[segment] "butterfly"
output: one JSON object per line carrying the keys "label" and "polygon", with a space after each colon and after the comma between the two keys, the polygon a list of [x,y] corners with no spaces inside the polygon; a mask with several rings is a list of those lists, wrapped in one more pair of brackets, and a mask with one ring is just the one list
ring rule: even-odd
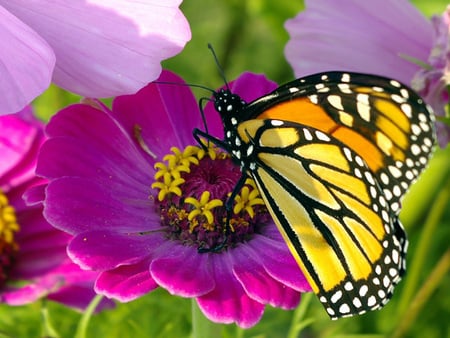
{"label": "butterfly", "polygon": [[433,114],[430,107],[412,90],[395,80],[373,75],[336,71],[311,75],[282,85],[272,92],[247,104],[227,87],[213,94],[214,105],[221,117],[224,129],[224,140],[218,139],[198,129],[193,132],[197,139],[203,137],[230,153],[233,160],[241,166],[243,177],[236,186],[230,198],[234,198],[248,176],[253,178],[268,209],[290,250],[317,296],[332,319],[360,314],[380,308],[388,302],[396,285],[405,273],[405,257],[408,243],[405,232],[398,218],[402,197],[426,166],[435,142]]}

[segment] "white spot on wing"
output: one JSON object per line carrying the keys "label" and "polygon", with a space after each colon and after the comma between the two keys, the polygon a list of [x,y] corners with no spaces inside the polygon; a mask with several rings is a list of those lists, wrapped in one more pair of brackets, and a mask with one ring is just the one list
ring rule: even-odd
{"label": "white spot on wing", "polygon": [[341,97],[337,95],[329,95],[327,98],[328,102],[335,108],[339,110],[344,110],[344,106],[343,108]]}
{"label": "white spot on wing", "polygon": [[350,82],[350,75],[347,73],[343,73],[341,79],[342,82]]}
{"label": "white spot on wing", "polygon": [[394,80],[391,80],[390,83],[392,86],[399,88],[401,87],[401,85],[398,81]]}
{"label": "white spot on wing", "polygon": [[277,126],[281,126],[285,123],[283,121],[279,120],[271,120],[270,122],[272,126],[279,127]]}

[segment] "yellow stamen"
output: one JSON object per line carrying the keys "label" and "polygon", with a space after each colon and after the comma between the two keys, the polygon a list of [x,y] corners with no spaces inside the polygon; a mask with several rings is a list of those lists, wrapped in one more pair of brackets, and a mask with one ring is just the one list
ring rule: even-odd
{"label": "yellow stamen", "polygon": [[253,206],[258,205],[264,205],[264,201],[259,197],[259,192],[256,188],[251,190],[246,186],[244,186],[241,191],[240,194],[236,195],[235,200],[236,203],[233,209],[234,214],[239,214],[243,209],[247,212],[252,219],[255,214]]}
{"label": "yellow stamen", "polygon": [[204,191],[201,196],[200,201],[193,197],[189,197],[185,199],[185,203],[193,205],[194,209],[189,213],[188,218],[189,222],[193,219],[198,216],[202,216],[206,218],[208,224],[213,224],[214,220],[214,216],[211,210],[215,208],[223,205],[222,201],[218,199],[214,199],[209,202],[210,195],[210,191]]}
{"label": "yellow stamen", "polygon": [[185,180],[181,178],[173,178],[169,173],[165,173],[163,177],[163,182],[159,181],[154,182],[151,186],[153,188],[161,189],[160,190],[158,194],[158,199],[159,201],[163,201],[167,194],[172,193],[173,193],[178,196],[182,196],[182,191],[180,187],[179,186],[185,182]]}
{"label": "yellow stamen", "polygon": [[163,157],[163,160],[169,162],[169,167],[171,166],[175,167],[176,166],[180,166],[189,167],[191,163],[198,165],[198,160],[196,157],[199,148],[194,146],[187,146],[182,153],[177,147],[172,147],[171,150],[174,154],[169,154]]}
{"label": "yellow stamen", "polygon": [[17,221],[15,213],[15,209],[9,204],[9,201],[5,194],[4,195],[0,189],[0,242],[4,244],[5,243],[12,245],[13,248],[17,249],[18,245],[14,241],[15,233],[19,231],[20,227]]}
{"label": "yellow stamen", "polygon": [[161,162],[157,162],[156,164],[155,162],[154,168],[158,170],[157,171],[154,176],[155,180],[157,180],[161,177],[162,177],[167,173],[168,173],[174,178],[180,178],[181,176],[181,172],[184,172],[189,173],[190,171],[189,167],[182,165],[171,165],[169,162],[169,165],[165,165],[165,164]]}

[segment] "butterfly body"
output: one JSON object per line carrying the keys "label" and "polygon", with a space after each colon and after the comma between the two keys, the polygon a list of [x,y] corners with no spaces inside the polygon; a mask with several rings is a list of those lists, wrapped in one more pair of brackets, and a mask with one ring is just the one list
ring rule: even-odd
{"label": "butterfly body", "polygon": [[344,317],[380,308],[388,302],[396,285],[404,274],[407,243],[406,235],[398,219],[401,198],[426,165],[434,143],[433,119],[429,107],[410,89],[394,80],[370,75],[344,72],[329,72],[309,76],[281,86],[273,92],[247,104],[238,96],[226,89],[218,91],[214,96],[215,107],[223,120],[225,139],[218,140],[204,133],[199,133],[226,150],[241,167],[244,174],[254,179],[267,207],[293,255],[331,318]]}

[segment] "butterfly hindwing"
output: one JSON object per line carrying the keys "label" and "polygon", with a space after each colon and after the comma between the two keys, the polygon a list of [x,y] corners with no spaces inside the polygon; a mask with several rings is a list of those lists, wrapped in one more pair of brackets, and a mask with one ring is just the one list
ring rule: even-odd
{"label": "butterfly hindwing", "polygon": [[394,287],[403,273],[405,249],[401,243],[405,241],[403,232],[395,231],[395,220],[379,186],[363,159],[339,141],[314,128],[277,120],[249,120],[240,124],[238,131],[244,141],[251,141],[255,149],[251,158],[254,162],[254,169],[250,171],[278,227],[314,290],[332,318],[336,318],[375,309],[385,304],[391,296]]}

